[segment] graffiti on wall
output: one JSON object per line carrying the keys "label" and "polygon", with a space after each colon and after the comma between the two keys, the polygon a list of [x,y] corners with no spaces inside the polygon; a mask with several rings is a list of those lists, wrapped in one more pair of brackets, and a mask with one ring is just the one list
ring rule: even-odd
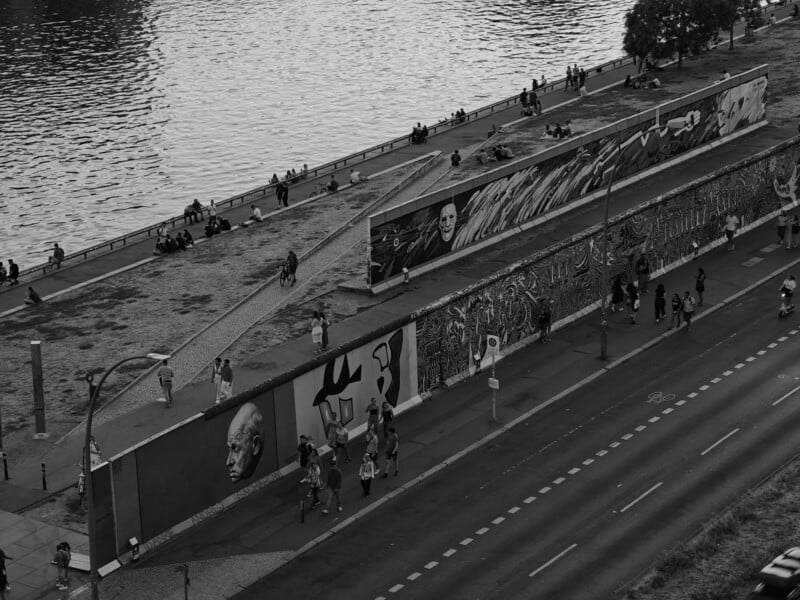
{"label": "graffiti on wall", "polygon": [[335,413],[339,422],[351,429],[366,421],[366,407],[373,397],[379,405],[385,400],[393,407],[417,395],[415,352],[415,331],[411,324],[356,349],[331,359],[326,364],[296,378],[293,383],[296,415],[298,431],[310,435],[319,441],[325,439],[325,433]]}
{"label": "graffiti on wall", "polygon": [[[602,280],[602,229],[598,227],[543,252],[507,275],[474,290],[417,319],[417,351],[419,391],[425,392],[448,379],[466,372],[473,366],[474,354],[485,354],[486,335],[498,335],[505,346],[539,333],[538,315],[544,302],[550,302],[553,320],[575,313],[599,300]],[[694,243],[704,246],[724,236],[725,215],[730,212],[738,216],[744,225],[769,214],[796,197],[798,171],[800,167],[800,141],[744,166],[713,174],[693,185],[610,219],[607,236],[609,284],[618,274],[626,281],[634,278],[634,264],[642,254],[647,257],[652,269],[661,268],[693,253]]]}
{"label": "graffiti on wall", "polygon": [[730,89],[711,95],[662,115],[658,125],[654,118],[553,157],[505,177],[477,187],[425,208],[417,209],[371,229],[369,282],[373,285],[402,273],[403,268],[410,269],[529,221],[536,217],[605,187],[615,168],[617,179],[623,179],[676,156],[764,119],[767,79],[762,76]]}

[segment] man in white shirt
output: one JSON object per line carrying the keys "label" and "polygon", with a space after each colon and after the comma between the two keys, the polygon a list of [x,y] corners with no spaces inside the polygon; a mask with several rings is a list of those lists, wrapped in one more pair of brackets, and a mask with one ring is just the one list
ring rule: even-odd
{"label": "man in white shirt", "polygon": [[720,80],[722,81],[730,79],[731,77],[726,68],[723,72]]}
{"label": "man in white shirt", "polygon": [[260,209],[255,206],[256,205],[251,205],[251,219],[257,222],[262,222],[263,218]]}
{"label": "man in white shirt", "polygon": [[361,176],[360,172],[352,169],[350,171],[350,183],[353,184],[357,184],[365,180],[366,178]]}

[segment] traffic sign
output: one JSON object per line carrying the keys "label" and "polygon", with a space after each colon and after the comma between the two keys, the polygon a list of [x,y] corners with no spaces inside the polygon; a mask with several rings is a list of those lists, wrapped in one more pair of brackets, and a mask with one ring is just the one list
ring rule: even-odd
{"label": "traffic sign", "polygon": [[499,390],[499,380],[493,377],[488,379],[489,387],[491,389],[495,390]]}
{"label": "traffic sign", "polygon": [[493,335],[487,335],[487,356],[498,356],[500,348],[500,337]]}

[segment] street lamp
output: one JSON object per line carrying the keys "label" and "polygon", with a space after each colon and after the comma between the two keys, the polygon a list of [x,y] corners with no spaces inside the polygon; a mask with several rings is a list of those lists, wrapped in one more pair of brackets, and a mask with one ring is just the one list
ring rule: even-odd
{"label": "street lamp", "polygon": [[104,382],[111,373],[123,364],[131,361],[148,359],[158,361],[169,359],[169,355],[154,353],[149,353],[142,356],[136,356],[122,359],[106,371],[91,395],[87,417],[83,458],[88,511],[88,528],[90,567],[91,600],[98,600],[98,571],[95,532],[93,488],[91,472],[90,450],[92,422],[94,409]]}
{"label": "street lamp", "polygon": [[611,189],[617,173],[621,156],[621,145],[619,136],[617,136],[616,141],[617,156],[611,172],[606,190],[604,204],[604,213],[602,235],[603,240],[602,259],[601,308],[600,360],[607,360],[607,313],[608,257],[608,233],[609,205]]}

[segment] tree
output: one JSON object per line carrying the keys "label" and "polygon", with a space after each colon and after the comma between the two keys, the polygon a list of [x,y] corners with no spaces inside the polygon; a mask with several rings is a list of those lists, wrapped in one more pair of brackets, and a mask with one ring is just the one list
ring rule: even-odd
{"label": "tree", "polygon": [[734,50],[734,25],[740,18],[739,10],[743,3],[743,0],[718,0],[715,8],[717,15],[720,27],[729,31],[729,49]]}
{"label": "tree", "polygon": [[626,15],[626,31],[624,41],[625,50],[636,56],[651,55],[654,59],[667,58],[677,55],[680,69],[684,56],[699,52],[716,34],[719,22],[715,4],[706,0],[637,0],[636,5]]}

